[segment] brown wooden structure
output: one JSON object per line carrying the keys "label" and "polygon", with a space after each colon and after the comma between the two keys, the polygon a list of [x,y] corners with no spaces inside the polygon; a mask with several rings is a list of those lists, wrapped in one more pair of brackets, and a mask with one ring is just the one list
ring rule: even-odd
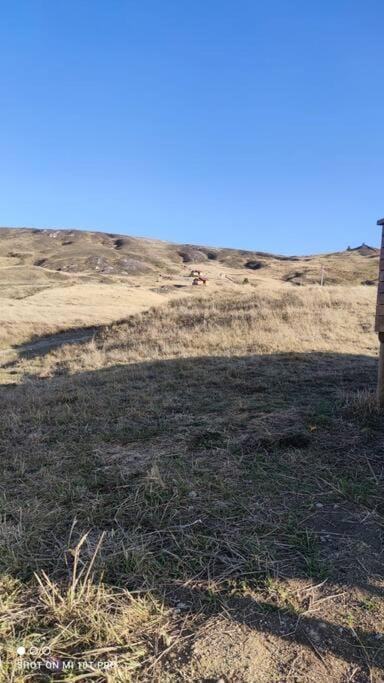
{"label": "brown wooden structure", "polygon": [[375,326],[376,333],[378,333],[380,346],[379,355],[378,384],[377,391],[378,403],[381,410],[384,410],[384,219],[380,219],[376,224],[382,227],[382,236],[380,257],[377,300]]}
{"label": "brown wooden structure", "polygon": [[193,279],[192,285],[206,285],[207,283],[207,278],[203,276],[200,275],[200,276]]}

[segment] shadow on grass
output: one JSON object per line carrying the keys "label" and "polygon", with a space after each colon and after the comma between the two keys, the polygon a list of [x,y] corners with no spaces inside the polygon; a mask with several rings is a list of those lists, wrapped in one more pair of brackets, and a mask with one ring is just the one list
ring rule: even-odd
{"label": "shadow on grass", "polygon": [[46,570],[56,581],[67,575],[69,558],[65,548],[90,529],[87,551],[90,558],[102,531],[106,533],[97,566],[108,583],[138,591],[152,591],[168,605],[204,620],[220,614],[258,631],[310,647],[320,659],[331,653],[351,664],[384,666],[377,626],[382,618],[383,576],[383,422],[371,403],[377,365],[373,357],[323,353],[309,353],[178,359],[127,365],[39,381],[33,379],[2,394],[1,442],[3,455],[2,513],[8,527],[0,543],[2,569],[27,581],[34,571]]}

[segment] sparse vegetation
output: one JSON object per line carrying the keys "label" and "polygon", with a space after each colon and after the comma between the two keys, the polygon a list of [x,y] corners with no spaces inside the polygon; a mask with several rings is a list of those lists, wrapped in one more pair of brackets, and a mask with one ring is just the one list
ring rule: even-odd
{"label": "sparse vegetation", "polygon": [[269,254],[228,249],[210,249],[188,245],[181,246],[165,242],[109,234],[64,230],[0,229],[0,349],[27,342],[34,338],[79,327],[106,324],[173,298],[189,293],[189,276],[191,263],[208,276],[210,292],[230,292],[246,281],[254,287],[265,287],[270,290],[280,289],[283,281],[288,291],[298,284],[319,284],[324,267],[326,285],[360,285],[361,281],[374,285],[377,278],[378,250],[362,247],[337,254],[308,257],[280,257]]}
{"label": "sparse vegetation", "polygon": [[[384,664],[381,635],[384,614],[381,535],[383,520],[382,424],[374,405],[376,339],[372,331],[375,289],[361,286],[294,286],[271,279],[251,290],[231,284],[187,295],[96,330],[90,339],[25,350],[4,359],[0,435],[3,468],[0,533],[2,681],[27,681],[15,647],[49,647],[52,662],[69,661],[74,668],[40,671],[41,680],[148,681],[289,681],[381,681]],[[83,673],[76,668],[81,660],[87,662]],[[40,659],[27,653],[24,661]]]}

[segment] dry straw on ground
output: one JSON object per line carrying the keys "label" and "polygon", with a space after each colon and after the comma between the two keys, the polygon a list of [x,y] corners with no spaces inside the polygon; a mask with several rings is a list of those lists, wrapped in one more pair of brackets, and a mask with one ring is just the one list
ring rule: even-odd
{"label": "dry straw on ground", "polygon": [[[51,680],[140,681],[286,681],[380,681],[384,663],[381,635],[383,614],[382,544],[383,509],[382,422],[371,402],[376,370],[376,340],[372,330],[374,294],[370,287],[301,287],[259,284],[257,288],[211,290],[140,313],[95,333],[92,340],[22,353],[2,365],[7,382],[1,393],[0,447],[3,455],[0,542],[3,663],[0,675],[5,682],[27,680],[14,651],[17,645],[50,647],[54,661],[73,661],[73,669],[57,671]],[[79,661],[87,662],[85,673],[76,671]],[[110,671],[99,670],[105,660],[112,662]]]}

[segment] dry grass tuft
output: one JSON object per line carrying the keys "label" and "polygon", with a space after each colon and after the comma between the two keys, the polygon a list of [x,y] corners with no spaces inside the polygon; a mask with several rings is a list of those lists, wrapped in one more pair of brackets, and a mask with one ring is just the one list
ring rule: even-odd
{"label": "dry grass tuft", "polygon": [[376,392],[369,388],[350,393],[345,396],[345,400],[344,407],[347,413],[355,417],[360,417],[363,421],[368,420],[374,417],[379,417],[379,412]]}
{"label": "dry grass tuft", "polygon": [[[6,576],[2,576],[1,589],[5,600],[1,603],[0,611],[3,627],[2,633],[4,643],[0,681],[23,681],[36,674],[43,678],[53,675],[61,680],[103,680],[130,681],[133,672],[147,661],[152,661],[158,654],[156,643],[160,633],[169,644],[174,643],[175,616],[153,597],[136,595],[125,590],[109,588],[92,574],[92,568],[102,541],[101,536],[91,560],[82,563],[81,551],[86,539],[85,534],[75,548],[69,552],[73,560],[68,581],[55,582],[43,571],[39,574],[35,574],[36,584],[31,583],[28,592],[19,581]],[[25,649],[25,656],[16,656],[17,649],[21,644]]]}

